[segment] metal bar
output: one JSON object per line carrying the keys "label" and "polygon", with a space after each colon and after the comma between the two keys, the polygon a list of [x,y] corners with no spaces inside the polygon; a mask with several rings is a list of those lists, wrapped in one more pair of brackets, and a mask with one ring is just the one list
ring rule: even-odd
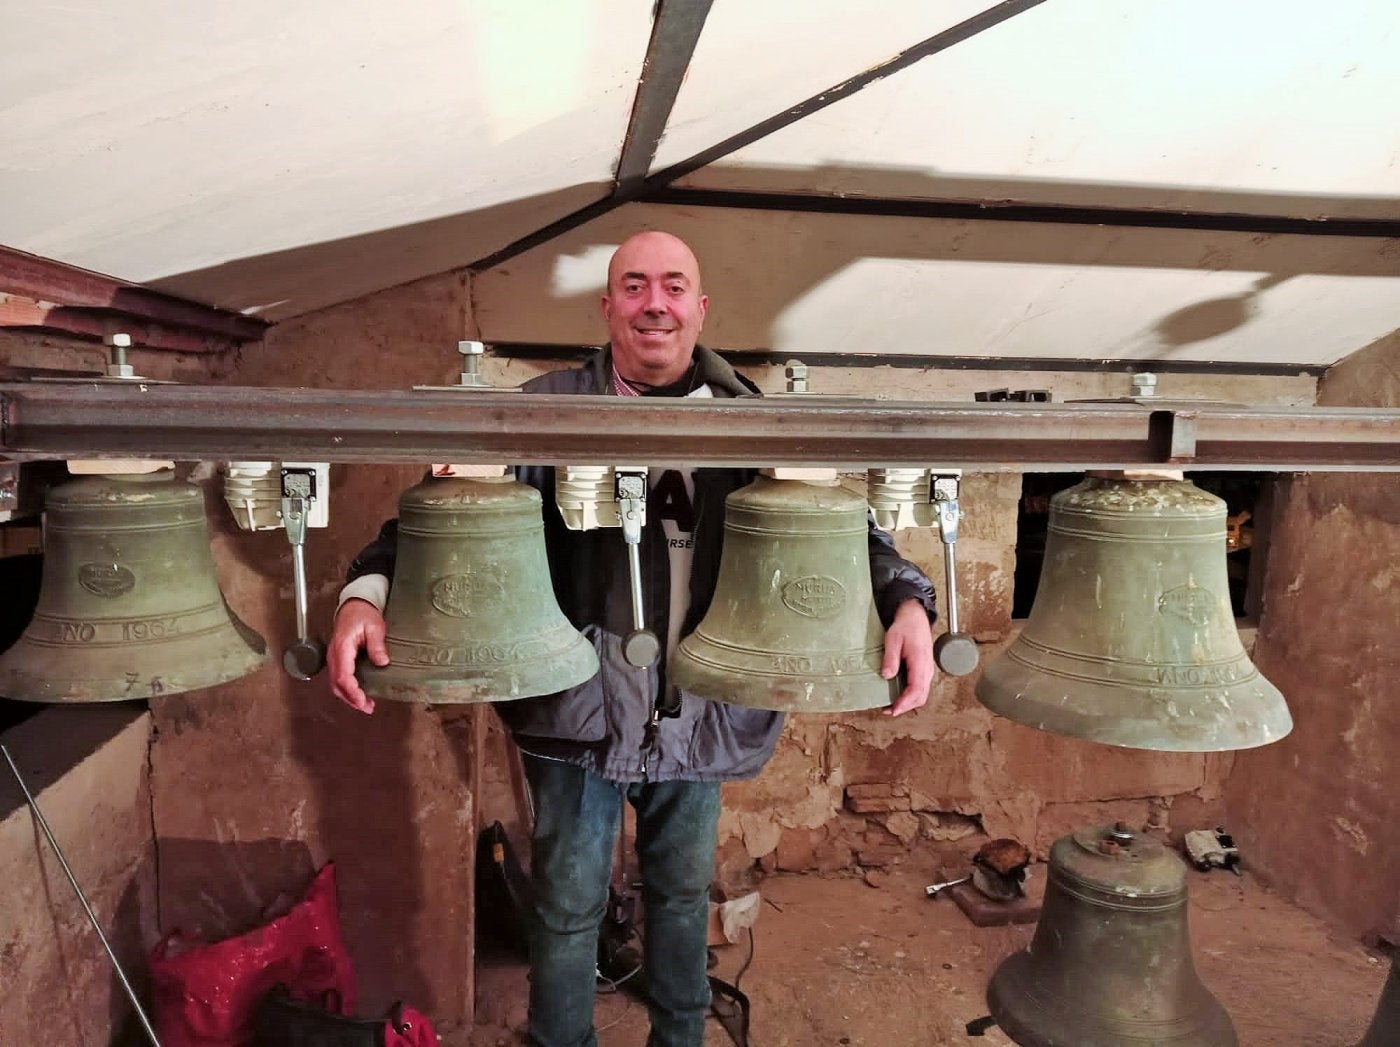
{"label": "metal bar", "polygon": [[270,324],[262,320],[174,296],[6,247],[0,246],[0,291],[64,306],[108,309],[157,323],[204,332],[238,342],[258,341]]}
{"label": "metal bar", "polygon": [[0,743],[0,750],[37,822],[59,862],[113,967],[115,972],[133,1007],[147,1036],[154,1047],[160,1047],[160,1043],[135,991],[101,928],[100,924],[82,891],[48,824],[6,747]]}
{"label": "metal bar", "polygon": [[953,46],[1041,3],[1046,0],[1004,0],[994,6],[905,50],[888,61],[819,93],[669,168],[648,177],[625,191],[619,190],[524,236],[468,265],[469,270],[480,271],[494,267],[536,246],[554,239],[637,198],[641,192],[655,190],[840,100],[924,58]]}
{"label": "metal bar", "polygon": [[632,194],[647,176],[711,6],[713,0],[659,0],[646,56],[642,67],[639,84],[616,172],[614,193]]}
{"label": "metal bar", "polygon": [[[909,369],[1059,372],[1167,373],[1288,377],[1302,376],[1321,377],[1331,365],[1176,359],[1072,358],[1002,357],[900,353],[883,354],[817,351],[787,352],[752,349],[728,349],[709,346],[735,366],[781,366],[794,356],[816,367],[887,367]],[[580,360],[599,350],[599,345],[497,341],[489,341],[492,356],[520,359]]]}
{"label": "metal bar", "polygon": [[[432,461],[589,464],[608,461],[701,466],[825,465],[861,469],[873,466],[1066,469],[1111,468],[1168,464],[1171,448],[1151,426],[1152,410],[1133,403],[933,403],[816,396],[707,400],[595,397],[454,390],[366,391],[165,385],[130,382],[36,382],[0,385],[0,457],[21,460],[50,458],[301,459],[340,462],[427,463]],[[1400,470],[1400,409],[1191,407],[1195,429],[1194,469]]]}
{"label": "metal bar", "polygon": [[1400,238],[1400,220],[1382,219],[1309,218],[1279,215],[1105,207],[1064,204],[1033,204],[1004,201],[970,201],[872,197],[754,191],[661,187],[644,191],[637,202],[690,207],[733,208],[773,212],[793,212],[969,221],[1018,222],[1364,238]]}

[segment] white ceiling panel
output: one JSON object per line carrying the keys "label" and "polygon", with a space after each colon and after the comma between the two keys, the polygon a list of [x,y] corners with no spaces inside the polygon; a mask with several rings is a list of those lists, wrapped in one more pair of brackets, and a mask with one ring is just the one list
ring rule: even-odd
{"label": "white ceiling panel", "polygon": [[1263,0],[1174,0],[1170,3],[1104,3],[1100,0],[1052,0],[818,112],[683,180],[691,186],[949,199],[981,199],[1317,216],[1400,218],[1400,7],[1391,0],[1334,0],[1325,4]]}
{"label": "white ceiling panel", "polygon": [[995,5],[989,0],[867,0],[863,4],[842,0],[715,0],[653,165],[654,171],[681,161],[828,88],[892,58],[909,47]]}
{"label": "white ceiling panel", "polygon": [[[173,4],[162,0],[34,2],[6,10],[0,102],[0,243],[136,282],[177,277],[186,294],[208,298],[195,274],[230,264],[267,257],[286,283],[248,294],[225,285],[223,303],[246,309],[271,295],[293,313],[309,306],[278,253],[399,230],[410,232],[451,216],[479,215],[480,223],[458,223],[459,245],[451,264],[463,264],[548,221],[556,194],[575,204],[580,186],[602,197],[616,162],[650,33],[650,0],[421,0],[408,6],[365,2],[247,0],[239,4]],[[438,269],[405,273],[399,268],[370,279],[381,287]],[[503,204],[517,217],[511,229],[483,219]],[[490,229],[492,239],[473,238],[471,228]]]}

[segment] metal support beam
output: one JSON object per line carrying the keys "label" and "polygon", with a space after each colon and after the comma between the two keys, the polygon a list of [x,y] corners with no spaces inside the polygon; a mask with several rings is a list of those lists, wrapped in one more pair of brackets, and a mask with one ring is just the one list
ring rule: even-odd
{"label": "metal support beam", "polygon": [[196,353],[227,351],[237,346],[238,342],[182,328],[174,328],[137,319],[107,310],[67,307],[0,292],[0,328],[16,330],[46,331],[96,340],[118,333],[127,333],[140,348]]}
{"label": "metal support beam", "polygon": [[53,383],[0,384],[0,456],[18,460],[49,458],[298,459],[347,462],[647,463],[721,466],[830,465],[846,468],[937,465],[975,469],[1089,469],[1189,464],[1192,469],[1361,470],[1400,471],[1400,410],[1333,408],[1252,408],[1174,403],[1153,409],[1132,403],[932,403],[880,401],[810,395],[727,400],[642,399],[449,390],[359,391],[160,385],[131,382]]}
{"label": "metal support beam", "polygon": [[1400,238],[1400,219],[1305,218],[1296,216],[1136,208],[1117,208],[1064,204],[1032,204],[1007,201],[968,201],[826,195],[822,194],[660,187],[642,192],[639,202],[691,207],[746,209],[767,212],[789,212],[967,221],[1012,222],[1257,233],[1269,234],[1393,239]]}
{"label": "metal support beam", "polygon": [[260,341],[269,324],[262,320],[169,295],[0,245],[0,291],[54,305],[107,310],[135,319],[210,335],[233,342]]}
{"label": "metal support beam", "polygon": [[652,32],[639,80],[639,84],[616,172],[614,193],[631,195],[647,176],[711,6],[712,0],[658,0]]}

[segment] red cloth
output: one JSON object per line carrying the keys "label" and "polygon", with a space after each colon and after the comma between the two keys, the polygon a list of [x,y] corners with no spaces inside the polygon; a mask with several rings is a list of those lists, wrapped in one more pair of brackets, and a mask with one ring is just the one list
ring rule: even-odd
{"label": "red cloth", "polygon": [[[346,1014],[354,1013],[356,990],[351,963],[339,925],[333,863],[326,864],[315,877],[303,898],[286,914],[245,934],[217,942],[180,948],[191,940],[177,930],[156,946],[150,961],[153,980],[154,1022],[162,1047],[248,1047],[252,1041],[252,1019],[259,1000],[276,985],[283,984],[298,999],[323,999],[329,992],[339,998]],[[402,1040],[394,1047],[418,1047],[420,1040]]]}

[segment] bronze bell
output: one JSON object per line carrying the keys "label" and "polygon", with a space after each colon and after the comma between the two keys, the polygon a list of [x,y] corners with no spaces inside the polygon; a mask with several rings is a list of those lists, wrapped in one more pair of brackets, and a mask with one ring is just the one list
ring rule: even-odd
{"label": "bronze bell", "polygon": [[176,481],[168,470],[151,474],[83,477],[50,490],[46,498],[41,592],[33,619],[18,641],[0,657],[0,696],[35,702],[94,702],[139,699],[208,687],[249,674],[266,662],[266,643],[230,611],[219,589],[211,553],[202,492],[194,485]]}
{"label": "bronze bell", "polygon": [[1287,735],[1293,723],[1281,693],[1257,671],[1242,646],[1230,606],[1226,573],[1226,503],[1187,481],[1090,478],[1052,498],[1044,562],[1034,606],[1022,632],[1003,653],[988,663],[974,693],[992,711],[1027,726],[1104,743],[1154,750],[1183,751],[1233,750],[1266,744]]}
{"label": "bronze bell", "polygon": [[393,583],[385,613],[390,664],[381,668],[362,660],[359,670],[364,689],[371,697],[422,703],[465,703],[503,701],[557,692],[586,681],[599,671],[595,648],[566,618],[555,599],[543,538],[540,493],[510,477],[428,479],[404,492],[399,503],[398,547]]}
{"label": "bronze bell", "polygon": [[723,550],[715,594],[706,615],[694,632],[681,641],[669,664],[669,678],[678,688],[739,706],[778,711],[832,712],[889,706],[898,692],[898,683],[880,677],[884,632],[874,606],[870,575],[866,500],[837,485],[761,477],[727,497]]}
{"label": "bronze bell", "polygon": [[1188,937],[1185,863],[1156,840],[1119,826],[1084,829],[1058,840],[1051,848],[1042,914],[1029,946],[1000,963],[986,991],[990,1014],[1013,1041],[1025,1047],[1233,1047],[1238,1043],[1229,1015],[1201,982],[1193,965]]}
{"label": "bronze bell", "polygon": [[1366,1034],[1356,1047],[1394,1047],[1400,1043],[1400,954],[1397,954],[1379,1000],[1377,1008]]}

